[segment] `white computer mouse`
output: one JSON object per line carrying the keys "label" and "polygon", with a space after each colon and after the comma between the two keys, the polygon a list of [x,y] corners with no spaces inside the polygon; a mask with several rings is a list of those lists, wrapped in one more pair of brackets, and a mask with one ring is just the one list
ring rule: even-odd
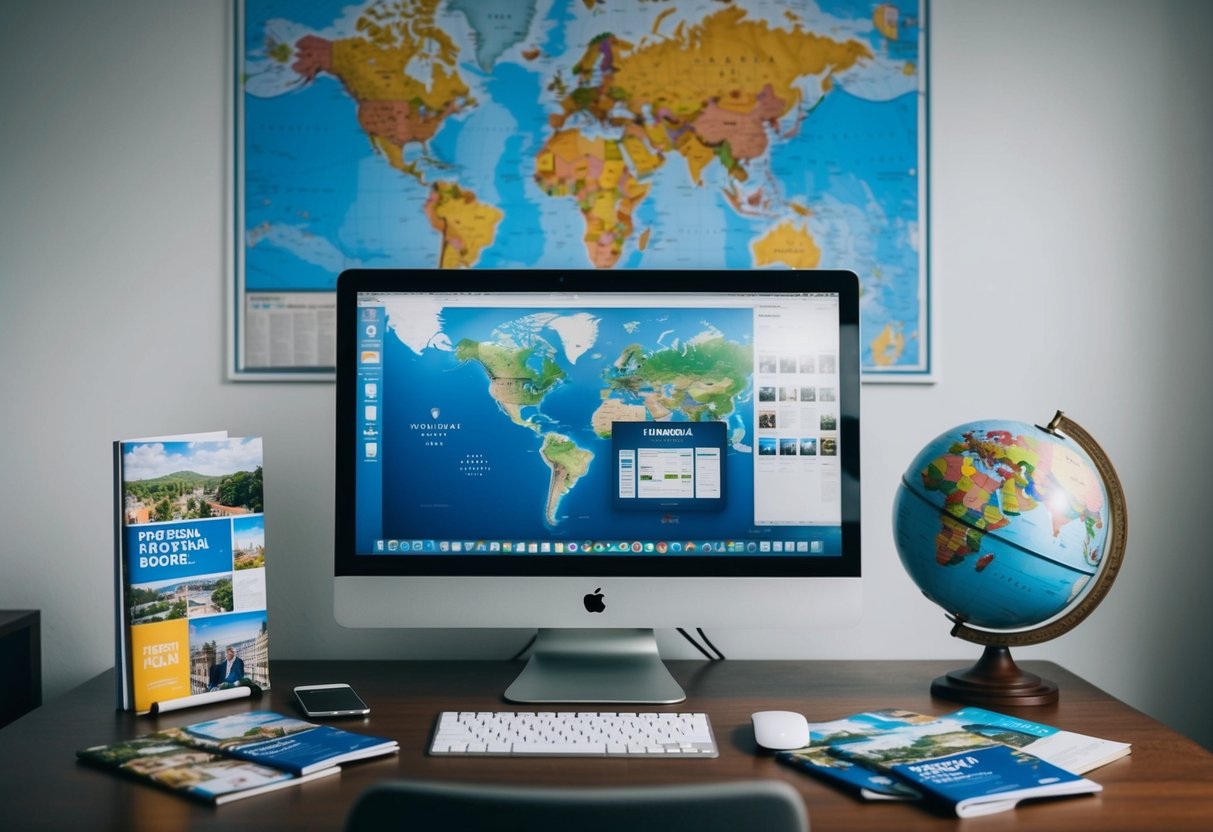
{"label": "white computer mouse", "polygon": [[751,717],[756,741],[759,746],[767,749],[776,750],[798,749],[808,745],[810,740],[810,732],[806,718],[801,714],[788,711],[761,711],[753,713]]}

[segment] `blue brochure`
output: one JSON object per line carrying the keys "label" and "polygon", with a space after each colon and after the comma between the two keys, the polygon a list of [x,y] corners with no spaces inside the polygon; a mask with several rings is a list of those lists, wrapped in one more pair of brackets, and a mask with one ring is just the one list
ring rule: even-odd
{"label": "blue brochure", "polygon": [[959,817],[974,817],[1008,810],[1024,799],[1095,793],[1102,789],[1100,785],[1030,754],[1017,750],[949,720],[922,716],[907,722],[908,714],[902,712],[887,721],[879,720],[879,714],[864,715],[875,723],[882,722],[881,730],[852,741],[832,744],[832,752],[842,758],[894,776],[922,793],[927,800],[954,812]]}
{"label": "blue brochure", "polygon": [[1087,736],[971,706],[940,717],[899,709],[874,710],[827,722],[810,723],[810,744],[801,749],[778,752],[775,758],[869,800],[926,800],[966,817],[1011,809],[1021,799],[1098,791],[1100,786],[1077,776],[1129,753],[1129,744]]}
{"label": "blue brochure", "polygon": [[888,774],[845,759],[834,753],[834,745],[855,741],[882,729],[869,721],[867,713],[853,716],[833,721],[810,724],[810,743],[806,748],[776,752],[776,759],[839,786],[868,800],[913,800],[922,797],[919,793]]}
{"label": "blue brochure", "polygon": [[184,741],[203,747],[215,749],[218,753],[301,775],[350,761],[398,752],[397,740],[361,734],[329,726],[323,726],[267,711],[253,711],[189,725],[180,730]]}
{"label": "blue brochure", "polygon": [[774,756],[780,761],[832,783],[869,800],[913,800],[921,798],[921,794],[891,776],[841,758],[833,754],[828,746],[810,746],[803,749],[780,751]]}
{"label": "blue brochure", "polygon": [[1077,774],[1083,774],[1129,754],[1132,747],[1127,743],[1093,737],[975,707],[967,707],[940,718],[960,724],[967,730],[985,735],[1002,743],[1019,749]]}
{"label": "blue brochure", "polygon": [[101,746],[96,746],[76,751],[80,760],[148,784],[160,787],[185,797],[216,805],[300,784],[340,773],[340,769],[334,766],[306,775],[300,775],[238,759],[234,759],[172,740],[166,731]]}

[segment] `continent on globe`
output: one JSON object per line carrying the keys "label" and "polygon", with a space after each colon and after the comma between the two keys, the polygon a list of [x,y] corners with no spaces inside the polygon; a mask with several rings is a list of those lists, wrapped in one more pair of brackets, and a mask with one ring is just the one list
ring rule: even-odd
{"label": "continent on globe", "polygon": [[935,540],[936,562],[941,566],[956,566],[962,563],[966,556],[979,552],[984,533],[944,515],[940,519],[940,528]]}
{"label": "continent on globe", "polygon": [[[1074,520],[1081,520],[1085,527],[1088,540],[1095,538],[1095,529],[1102,528],[1105,505],[1104,493],[1096,473],[1079,457],[1068,448],[1061,447],[1048,455],[1046,471],[1048,487],[1041,493],[1052,514],[1054,534],[1058,534],[1064,525]],[[1050,498],[1047,494],[1054,486],[1069,498],[1063,501]]]}
{"label": "continent on globe", "polygon": [[924,488],[943,494],[946,514],[941,516],[941,527],[937,540],[937,561],[942,565],[956,565],[962,562],[964,557],[979,550],[983,534],[1005,526],[1009,521],[994,501],[994,494],[1004,485],[1001,481],[977,471],[970,459],[959,453],[952,453],[932,461],[921,474]]}
{"label": "continent on globe", "polygon": [[[295,45],[297,59],[291,67],[308,83],[324,72],[340,81],[348,95],[356,102],[357,122],[378,152],[382,153],[391,166],[421,181],[422,175],[416,163],[404,160],[404,148],[411,143],[426,145],[447,117],[475,104],[457,69],[458,47],[448,34],[436,25],[435,13],[440,0],[407,0],[390,5],[369,5],[355,24],[359,36],[330,41],[315,35],[304,35]],[[417,66],[428,67],[428,77],[416,78]]]}
{"label": "continent on globe", "polygon": [[539,432],[540,426],[523,415],[522,408],[526,406],[537,406],[549,392],[565,380],[566,372],[547,356],[543,357],[539,371],[527,366],[535,351],[534,347],[518,348],[463,339],[455,346],[455,357],[459,362],[477,361],[489,378],[489,395],[514,424]]}
{"label": "continent on globe", "polygon": [[472,192],[450,182],[438,182],[432,185],[424,210],[431,226],[442,235],[439,262],[441,268],[471,267],[476,264],[483,250],[493,244],[497,227],[505,215],[501,210],[478,200]]}
{"label": "continent on globe", "polygon": [[1063,448],[1000,430],[966,432],[946,453],[930,462],[921,473],[922,484],[927,491],[943,494],[945,512],[936,541],[936,559],[940,565],[956,565],[981,548],[983,534],[1006,527],[1012,518],[1043,507],[1049,514],[1054,539],[1068,523],[1078,520],[1084,524],[1083,558],[1092,566],[1099,564],[1099,550],[1089,545],[1102,525],[1103,495],[1097,477],[1081,459]]}
{"label": "continent on globe", "polygon": [[[1001,430],[991,430],[980,436],[973,432],[964,434],[964,443],[957,449],[979,457],[983,463],[1006,477],[1003,489],[1004,510],[1010,514],[1017,514],[1043,506],[1050,514],[1055,539],[1067,524],[1076,521],[1083,522],[1085,541],[1088,545],[1103,524],[1104,496],[1096,472],[1070,449],[1050,443],[1041,444],[1028,437]],[[1084,548],[1084,554],[1092,565],[1098,562],[1098,555]]]}
{"label": "continent on globe", "polygon": [[551,470],[550,480],[544,518],[547,525],[554,528],[559,522],[558,512],[561,500],[587,471],[594,456],[592,452],[578,447],[569,437],[555,433],[544,434],[540,455]]}

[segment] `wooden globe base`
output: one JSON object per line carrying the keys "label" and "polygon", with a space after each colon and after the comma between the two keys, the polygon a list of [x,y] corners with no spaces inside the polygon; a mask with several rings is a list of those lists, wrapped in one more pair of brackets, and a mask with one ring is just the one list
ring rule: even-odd
{"label": "wooden globe base", "polygon": [[979,706],[1030,706],[1051,704],[1058,701],[1058,686],[1052,682],[1022,670],[1015,664],[1007,646],[988,645],[980,658],[971,668],[955,670],[935,679],[931,686],[931,694],[937,697]]}

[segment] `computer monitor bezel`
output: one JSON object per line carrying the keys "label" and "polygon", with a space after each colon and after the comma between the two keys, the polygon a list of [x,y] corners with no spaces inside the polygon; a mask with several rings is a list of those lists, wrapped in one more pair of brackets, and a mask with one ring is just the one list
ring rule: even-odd
{"label": "computer monitor bezel", "polygon": [[[335,540],[335,576],[394,576],[809,577],[861,577],[859,511],[860,489],[859,407],[860,401],[858,279],[853,272],[837,270],[765,270],[741,273],[727,270],[517,270],[358,269],[342,272],[337,285]],[[776,556],[748,553],[667,556],[659,554],[609,555],[496,554],[374,555],[355,551],[358,295],[394,292],[453,293],[578,293],[642,295],[666,293],[752,295],[834,293],[839,297],[838,414],[842,553],[836,555]]]}

